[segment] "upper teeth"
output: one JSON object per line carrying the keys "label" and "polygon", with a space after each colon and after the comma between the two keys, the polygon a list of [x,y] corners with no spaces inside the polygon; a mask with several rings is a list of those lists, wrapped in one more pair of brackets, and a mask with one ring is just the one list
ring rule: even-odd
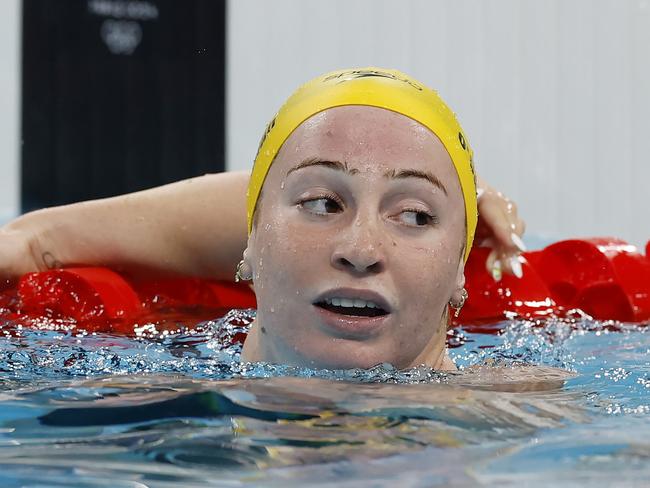
{"label": "upper teeth", "polygon": [[336,297],[329,299],[325,299],[325,302],[330,305],[344,307],[349,307],[362,308],[366,307],[371,308],[382,308],[374,302],[361,299],[340,298]]}

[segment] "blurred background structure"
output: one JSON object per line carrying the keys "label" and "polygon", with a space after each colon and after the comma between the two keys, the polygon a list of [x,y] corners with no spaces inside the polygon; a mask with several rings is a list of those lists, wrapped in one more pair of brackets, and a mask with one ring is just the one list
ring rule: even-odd
{"label": "blurred background structure", "polygon": [[[146,177],[154,172],[163,180],[195,172],[219,170],[224,162],[229,169],[249,169],[263,128],[286,97],[302,82],[330,69],[372,65],[401,69],[437,89],[457,113],[474,148],[477,170],[491,183],[516,200],[531,232],[554,239],[575,236],[616,235],[640,246],[650,237],[650,207],[646,202],[650,172],[650,0],[268,0],[222,0],[225,16],[225,66],[219,66],[225,85],[221,100],[226,104],[224,133],[214,125],[221,109],[214,90],[198,106],[215,115],[205,126],[181,111],[186,136],[178,143],[213,140],[212,161],[195,151],[171,150],[166,137],[158,144],[149,136],[149,146],[141,143],[145,119],[137,119],[129,143],[140,147],[103,154],[115,168],[137,166],[140,179],[124,190],[147,186],[159,181]],[[176,50],[179,72],[191,65],[213,70],[220,61],[213,45],[182,49],[196,15],[168,14],[174,9],[194,10],[201,0],[170,1],[156,0],[69,0],[87,10],[86,20],[75,27],[94,40],[98,55],[113,70],[138,70],[153,83],[163,85],[168,76],[154,65],[147,76],[138,56],[153,56]],[[20,114],[33,99],[20,101],[21,71],[29,76],[29,64],[21,64],[23,1],[5,0],[0,7],[0,219],[20,212],[19,177],[23,166],[23,202],[38,202],[39,197],[26,196],[25,176],[38,178],[51,185],[54,172],[25,170],[25,154],[38,161],[54,157],[41,140],[28,140],[21,152]],[[106,21],[119,21],[119,9],[146,10],[148,4],[161,12],[157,20],[129,19],[141,26],[141,41],[129,52],[112,52],[101,26]],[[175,104],[198,99],[195,86],[186,86],[173,97],[130,98],[133,109],[153,106],[159,99],[158,124]],[[223,35],[224,25],[216,13],[199,14],[206,38]],[[94,94],[97,102],[112,112],[102,92]],[[102,8],[102,23],[87,12]],[[58,156],[55,173],[68,164]],[[87,139],[87,134],[72,132],[66,137]],[[66,166],[67,175],[75,174],[75,167]],[[164,15],[173,15],[176,21],[165,21]],[[35,80],[23,79],[23,87]],[[156,169],[170,164],[175,169]],[[69,186],[74,198],[81,196]],[[77,154],[77,162],[87,157]],[[24,0],[25,5],[40,1]]]}
{"label": "blurred background structure", "polygon": [[225,2],[209,0],[178,1],[174,0],[139,1],[75,0],[60,2],[48,0],[22,0],[22,90],[21,205],[22,211],[135,191],[210,172],[224,171],[225,72]]}
{"label": "blurred background structure", "polygon": [[11,0],[0,3],[0,224],[15,215],[19,209],[20,124],[20,40],[21,24],[19,0]]}

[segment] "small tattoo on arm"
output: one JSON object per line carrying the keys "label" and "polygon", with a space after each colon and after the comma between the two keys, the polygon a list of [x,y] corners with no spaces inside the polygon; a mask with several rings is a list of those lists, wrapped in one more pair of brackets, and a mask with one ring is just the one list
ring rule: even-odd
{"label": "small tattoo on arm", "polygon": [[48,252],[46,252],[42,254],[42,259],[47,269],[55,269],[60,268],[63,266],[62,262],[58,260],[54,257],[52,253]]}

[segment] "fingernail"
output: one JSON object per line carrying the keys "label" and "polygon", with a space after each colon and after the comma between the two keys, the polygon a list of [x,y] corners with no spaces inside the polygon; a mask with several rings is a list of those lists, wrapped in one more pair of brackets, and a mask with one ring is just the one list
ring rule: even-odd
{"label": "fingernail", "polygon": [[510,258],[510,266],[514,275],[518,278],[522,278],[523,276],[523,271],[521,263],[518,258],[518,257],[515,256]]}
{"label": "fingernail", "polygon": [[495,282],[499,282],[502,278],[502,266],[501,261],[497,259],[494,263],[492,267],[491,274]]}
{"label": "fingernail", "polygon": [[520,237],[515,233],[511,233],[511,240],[516,247],[522,252],[524,252],[527,250],[525,245]]}

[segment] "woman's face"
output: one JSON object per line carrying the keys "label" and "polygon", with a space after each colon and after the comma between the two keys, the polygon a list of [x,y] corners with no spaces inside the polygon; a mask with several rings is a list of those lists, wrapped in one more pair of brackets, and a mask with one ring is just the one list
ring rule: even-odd
{"label": "woman's face", "polygon": [[445,310],[451,295],[464,285],[462,253],[465,233],[465,209],[459,182],[449,155],[438,138],[422,125],[400,114],[373,107],[351,106],[330,109],[307,120],[284,143],[269,171],[256,212],[256,222],[245,257],[252,268],[258,304],[257,320],[249,338],[256,360],[325,368],[369,367],[386,362],[400,368],[426,363],[437,368],[444,355],[446,331]]}

